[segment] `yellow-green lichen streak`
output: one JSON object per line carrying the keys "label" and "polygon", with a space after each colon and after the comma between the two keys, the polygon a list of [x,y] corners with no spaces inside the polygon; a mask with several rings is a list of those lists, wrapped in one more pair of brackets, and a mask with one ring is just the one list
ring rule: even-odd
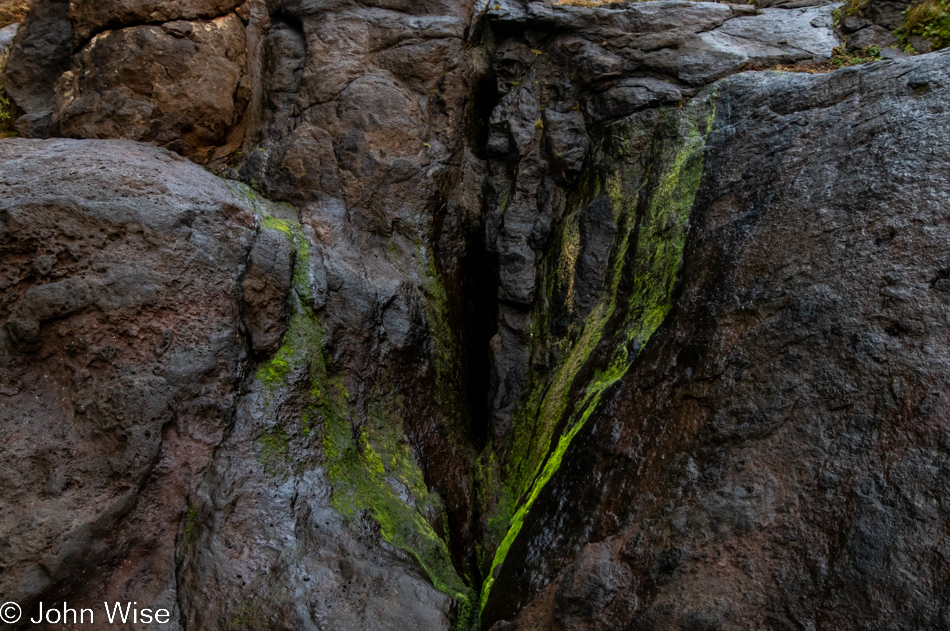
{"label": "yellow-green lichen streak", "polygon": [[575,379],[601,340],[605,327],[617,308],[617,292],[622,268],[630,247],[634,245],[634,282],[627,315],[615,338],[608,341],[615,347],[609,367],[596,373],[571,415],[575,419],[558,439],[553,450],[532,467],[532,476],[516,475],[514,496],[524,498],[511,518],[507,532],[497,549],[480,593],[480,611],[485,608],[498,568],[503,564],[512,544],[520,533],[527,515],[545,486],[560,466],[567,448],[597,407],[604,392],[626,374],[639,352],[662,323],[672,308],[672,295],[683,257],[690,213],[702,176],[705,139],[711,129],[715,114],[714,107],[704,119],[699,115],[710,102],[697,99],[681,114],[666,112],[665,116],[678,116],[681,133],[680,145],[672,148],[672,159],[661,159],[664,168],[638,229],[635,244],[631,244],[634,199],[623,199],[619,180],[609,179],[607,185],[622,238],[617,252],[611,255],[612,269],[600,298],[584,322],[582,333],[557,371],[541,402],[535,424],[545,429],[537,439],[532,439],[528,452],[520,454],[521,463],[532,462],[532,450],[550,443],[551,434],[566,410]]}
{"label": "yellow-green lichen streak", "polygon": [[[368,398],[368,421],[354,433],[349,395],[341,377],[331,375],[329,357],[324,345],[325,330],[319,318],[303,298],[309,295],[309,256],[307,242],[296,223],[259,214],[261,227],[280,230],[293,237],[297,250],[293,292],[290,298],[291,320],[280,348],[272,359],[260,365],[256,373],[265,403],[280,389],[289,387],[299,374],[309,383],[309,404],[300,422],[302,437],[320,430],[327,474],[333,490],[331,503],[349,524],[362,513],[370,515],[379,525],[382,539],[412,556],[424,570],[435,587],[450,596],[458,605],[458,628],[467,628],[471,621],[474,593],[459,576],[453,565],[446,541],[436,533],[426,516],[444,513],[441,499],[427,489],[422,472],[412,457],[403,429],[402,419],[396,411],[400,406],[390,393],[374,392]],[[289,463],[288,431],[278,426],[258,438],[260,457],[266,471],[271,474],[286,473],[293,470]],[[436,321],[434,336],[451,335],[444,321],[444,310],[440,304],[430,316],[430,322]],[[446,378],[450,357],[436,366],[442,378]],[[439,288],[428,278],[427,291],[436,294]],[[438,350],[445,352],[445,346],[437,343]]]}

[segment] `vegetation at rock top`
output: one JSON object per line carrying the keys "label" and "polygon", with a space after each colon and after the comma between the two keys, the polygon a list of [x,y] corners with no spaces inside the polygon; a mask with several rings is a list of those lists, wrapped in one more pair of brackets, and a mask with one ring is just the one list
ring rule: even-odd
{"label": "vegetation at rock top", "polygon": [[912,5],[905,11],[905,22],[896,33],[904,38],[914,35],[930,40],[935,50],[937,50],[950,46],[950,2],[946,0],[923,0]]}

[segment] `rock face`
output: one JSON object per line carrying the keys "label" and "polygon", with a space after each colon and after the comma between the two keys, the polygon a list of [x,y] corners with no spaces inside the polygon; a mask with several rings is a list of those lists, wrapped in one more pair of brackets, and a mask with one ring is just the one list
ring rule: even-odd
{"label": "rock face", "polygon": [[[950,161],[937,139],[946,120],[948,54],[818,76],[765,73],[743,74],[716,84],[702,177],[692,209],[681,282],[669,317],[624,380],[611,389],[566,450],[561,467],[541,491],[498,575],[483,620],[516,619],[512,628],[838,628],[941,628],[948,621],[948,486],[946,382],[944,270],[947,188],[930,184]],[[899,571],[910,564],[920,568],[911,575]],[[901,112],[903,124],[893,125],[894,111]],[[850,127],[845,144],[838,132]]]}
{"label": "rock face", "polygon": [[60,77],[56,85],[56,103],[52,120],[53,128],[65,136],[87,138],[121,138],[154,142],[201,162],[210,160],[214,147],[224,144],[231,129],[240,121],[250,95],[246,79],[245,29],[240,19],[233,13],[215,20],[190,22],[177,20],[158,26],[136,26],[96,35],[74,58],[72,68]]}
{"label": "rock face", "polygon": [[68,69],[71,46],[71,30],[68,18],[68,3],[49,0],[39,0],[31,4],[30,11],[19,29],[0,81],[7,92],[25,114],[17,120],[17,128],[23,135],[33,137],[45,137],[50,135],[52,114],[55,104],[55,82]]}
{"label": "rock face", "polygon": [[21,30],[2,79],[5,87],[25,114],[17,123],[18,131],[27,136],[63,135],[79,138],[118,138],[154,142],[200,162],[208,162],[227,141],[232,129],[241,125],[250,96],[245,25],[238,16],[234,1],[176,2],[91,2],[83,0],[35,0]]}
{"label": "rock face", "polygon": [[[829,5],[798,1],[762,7],[671,0],[579,6],[547,2],[229,0],[36,0],[15,39],[3,83],[21,110],[20,133],[77,140],[0,140],[0,474],[14,492],[0,499],[0,594],[34,613],[37,602],[129,600],[169,609],[176,629],[634,629],[941,628],[950,624],[950,483],[947,344],[946,170],[950,55],[942,53],[811,76],[743,69],[828,59],[839,44]],[[848,34],[884,26],[849,15]]]}
{"label": "rock face", "polygon": [[238,7],[242,3],[237,0],[71,0],[69,4],[69,14],[77,43],[88,41],[92,36],[105,30],[150,23],[164,23],[182,20],[190,21],[204,19],[210,19],[227,14]]}
{"label": "rock face", "polygon": [[87,602],[110,598],[146,598],[173,611],[176,607],[174,574],[177,533],[191,493],[231,421],[247,359],[240,318],[240,281],[255,231],[254,217],[224,183],[174,153],[121,141],[38,141],[9,139],[0,144],[2,287],[0,349],[0,425],[3,458],[2,565],[0,591],[25,609],[60,596]]}

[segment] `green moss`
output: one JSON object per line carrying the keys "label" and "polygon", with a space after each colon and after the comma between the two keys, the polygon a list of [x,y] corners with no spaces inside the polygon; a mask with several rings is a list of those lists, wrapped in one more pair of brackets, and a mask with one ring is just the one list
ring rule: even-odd
{"label": "green moss", "polygon": [[290,371],[292,357],[294,350],[292,346],[284,345],[278,351],[272,359],[259,365],[256,377],[266,385],[272,388],[276,387],[284,383]]}
{"label": "green moss", "polygon": [[[16,120],[15,107],[12,101],[6,91],[4,86],[0,83],[0,139],[18,135],[13,126]],[[1,74],[4,68],[0,68]]]}
{"label": "green moss", "polygon": [[178,561],[180,562],[187,553],[188,548],[193,544],[197,537],[198,531],[198,509],[197,505],[191,504],[187,510],[183,518],[183,533],[181,545],[179,546]]}
{"label": "green moss", "polygon": [[435,587],[455,599],[460,610],[459,629],[468,627],[474,593],[459,576],[452,563],[446,540],[438,535],[427,516],[433,516],[445,521],[444,508],[439,497],[427,490],[421,470],[412,458],[410,446],[405,438],[402,420],[394,410],[399,409],[398,403],[380,398],[371,405],[369,421],[360,431],[358,439],[353,439],[353,431],[345,413],[346,397],[341,383],[336,382],[322,405],[331,407],[325,414],[326,424],[323,442],[328,474],[334,489],[332,504],[349,523],[363,514],[369,514],[379,525],[383,539],[410,554],[427,574]]}
{"label": "green moss", "polygon": [[849,0],[836,10],[836,14],[839,16],[843,15],[846,16],[859,16],[863,15],[863,10],[870,0]]}
{"label": "green moss", "polygon": [[[303,382],[306,398],[299,433],[303,438],[319,431],[326,471],[333,490],[331,503],[349,524],[368,516],[377,522],[383,539],[412,556],[426,573],[434,586],[456,600],[460,629],[469,626],[474,593],[459,576],[452,563],[446,537],[440,536],[432,525],[447,522],[440,498],[429,491],[405,436],[402,419],[396,411],[404,408],[400,398],[381,389],[366,396],[367,420],[361,425],[356,422],[342,375],[332,372],[331,359],[324,345],[325,329],[304,298],[309,295],[309,268],[307,242],[296,223],[266,215],[261,218],[263,229],[278,229],[293,238],[297,251],[289,328],[275,357],[260,366],[256,372],[267,407],[289,397],[297,397]],[[434,261],[423,257],[426,313],[436,356],[436,372],[441,406],[450,407],[450,391],[457,378],[454,338],[448,324],[448,304],[445,290],[439,282]],[[258,438],[261,460],[269,472],[284,473],[292,471],[291,452],[292,429],[278,426]],[[249,612],[235,611],[239,619]]]}
{"label": "green moss", "polygon": [[259,447],[259,458],[268,473],[272,475],[278,475],[286,472],[290,448],[289,440],[283,429],[279,426],[260,436],[257,440]]}
{"label": "green moss", "polygon": [[870,46],[860,50],[849,52],[844,46],[834,47],[829,63],[838,68],[849,67],[882,60],[880,48],[876,46]]}
{"label": "green moss", "polygon": [[503,215],[505,214],[509,205],[511,197],[511,190],[506,190],[500,202],[500,214]]}
{"label": "green moss", "polygon": [[918,36],[929,40],[935,51],[950,46],[950,0],[924,0],[911,5],[904,13],[904,23],[895,33],[902,41],[911,36]]}
{"label": "green moss", "polygon": [[301,419],[302,435],[305,437],[309,436],[311,432],[311,428],[310,411],[305,411]]}
{"label": "green moss", "polygon": [[297,211],[291,204],[284,202],[279,203],[271,201],[261,195],[256,189],[260,189],[260,184],[254,180],[251,186],[235,180],[226,180],[226,184],[237,197],[242,200],[255,216],[265,223],[268,218],[284,217],[275,221],[286,221],[286,227],[295,232],[299,229],[295,222],[285,220],[288,217],[297,217]]}
{"label": "green moss", "polygon": [[424,268],[424,278],[425,300],[424,305],[429,332],[433,345],[436,373],[437,400],[442,410],[447,410],[455,403],[454,390],[458,382],[456,351],[455,339],[449,324],[449,308],[447,294],[440,280],[433,255],[427,256],[420,248],[420,255]]}
{"label": "green moss", "polygon": [[[285,233],[289,236],[293,237],[298,233],[299,229],[296,225],[289,221],[284,219],[279,219],[268,215],[263,218],[263,223],[264,227],[278,230]],[[306,246],[306,240],[302,243]]]}
{"label": "green moss", "polygon": [[433,253],[417,244],[416,248],[423,288],[423,304],[435,365],[435,402],[439,413],[455,449],[462,453],[467,447],[465,430],[462,426],[460,412],[463,408],[460,371],[459,366],[458,341],[450,323],[450,306],[446,290],[441,280]]}
{"label": "green moss", "polygon": [[[568,447],[598,406],[604,393],[625,375],[642,349],[672,310],[672,296],[683,257],[689,218],[702,175],[705,138],[713,126],[714,108],[704,117],[708,102],[698,99],[683,112],[668,110],[662,114],[661,127],[673,131],[653,149],[655,174],[636,161],[625,169],[623,157],[629,146],[625,141],[601,158],[608,163],[620,162],[603,181],[612,206],[618,236],[610,255],[609,268],[600,297],[576,334],[553,344],[562,358],[544,380],[543,375],[529,375],[529,388],[517,415],[513,442],[502,490],[488,523],[491,535],[501,522],[509,525],[497,547],[481,591],[480,605],[484,607],[496,576],[537,497],[560,466]],[[557,281],[547,286],[562,294],[571,287],[565,284],[574,248],[577,218],[569,216],[564,223],[555,265]],[[590,362],[596,348],[612,349],[606,366],[594,371],[585,385],[576,381]],[[622,127],[613,134],[633,138],[643,130]],[[588,195],[574,200],[577,213],[592,201]],[[621,279],[631,287],[629,298],[620,302]],[[652,182],[644,212],[639,194]],[[561,297],[569,311],[572,307],[570,295]],[[548,295],[547,303],[557,302],[557,295]],[[599,176],[596,180],[595,196],[600,194]]]}

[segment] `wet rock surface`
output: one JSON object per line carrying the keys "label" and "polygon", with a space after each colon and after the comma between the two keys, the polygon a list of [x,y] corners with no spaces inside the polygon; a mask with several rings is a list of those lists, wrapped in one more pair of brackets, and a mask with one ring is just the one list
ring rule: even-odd
{"label": "wet rock surface", "polygon": [[[765,3],[759,7],[673,0],[588,6],[534,2],[231,0],[37,0],[14,40],[3,82],[21,111],[20,134],[88,140],[0,141],[0,327],[0,473],[16,491],[0,521],[0,595],[22,601],[129,599],[169,608],[179,629],[633,629],[940,628],[947,625],[947,473],[944,230],[948,56],[944,53],[813,76],[741,70],[827,59],[840,44],[830,6],[814,2]],[[872,3],[839,25],[854,49],[864,36],[891,34],[894,8]]]}
{"label": "wet rock surface", "polygon": [[[945,124],[948,54],[818,76],[747,73],[717,84],[718,102],[675,308],[639,363],[577,436],[497,579],[486,619],[516,619],[511,628],[869,628],[941,628],[948,616],[947,589],[947,443],[945,321],[946,302],[939,288],[944,268],[947,190],[930,184],[950,160],[935,138]],[[600,569],[599,563],[618,564],[630,574]],[[556,571],[551,560],[577,557]],[[844,145],[837,132],[846,124],[851,130]],[[905,124],[893,126],[890,115],[900,111]]]}
{"label": "wet rock surface", "polygon": [[[618,4],[592,8],[552,5],[542,2],[492,4],[486,18],[496,34],[492,47],[492,68],[500,98],[490,118],[487,147],[490,167],[487,230],[488,247],[498,258],[500,315],[495,356],[493,422],[500,437],[507,430],[526,374],[530,337],[528,312],[544,298],[538,296],[538,278],[551,238],[565,211],[593,145],[603,137],[602,125],[646,109],[683,102],[705,84],[752,64],[775,64],[829,57],[837,43],[828,6],[757,11],[747,6],[687,2]],[[575,316],[585,318],[603,280],[613,233],[595,234],[597,228],[580,231],[592,241],[583,245],[575,299],[581,308]],[[590,217],[593,226],[605,226],[606,217]]]}
{"label": "wet rock surface", "polygon": [[65,598],[89,605],[104,598],[149,600],[175,612],[176,534],[191,493],[231,421],[247,359],[239,312],[240,280],[255,231],[255,218],[223,182],[179,156],[162,149],[120,141],[45,141],[5,139],[0,146],[2,285],[0,348],[0,423],[3,460],[1,591],[30,612],[37,602]]}

